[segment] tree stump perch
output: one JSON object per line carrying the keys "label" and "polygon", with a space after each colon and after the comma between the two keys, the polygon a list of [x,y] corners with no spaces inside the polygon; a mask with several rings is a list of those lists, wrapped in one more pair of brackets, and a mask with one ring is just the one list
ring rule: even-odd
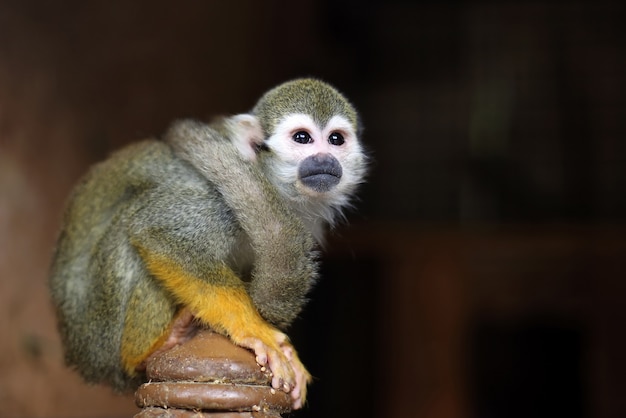
{"label": "tree stump perch", "polygon": [[138,388],[135,394],[136,405],[143,409],[134,418],[241,418],[245,417],[264,418],[280,418],[282,413],[290,412],[292,400],[289,394],[272,388],[270,373],[258,365],[252,352],[233,344],[228,338],[208,330],[201,330],[190,341],[148,359],[146,373],[149,381]]}

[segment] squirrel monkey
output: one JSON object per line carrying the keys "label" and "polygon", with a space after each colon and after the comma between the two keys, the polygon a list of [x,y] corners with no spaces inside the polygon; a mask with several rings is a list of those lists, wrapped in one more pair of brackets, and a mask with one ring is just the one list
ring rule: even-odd
{"label": "squirrel monkey", "polygon": [[66,210],[52,265],[50,285],[68,365],[74,366],[87,381],[106,383],[121,391],[141,384],[148,357],[190,339],[199,326],[207,326],[254,352],[258,363],[270,368],[273,388],[290,392],[295,410],[304,404],[309,375],[283,331],[296,319],[317,276],[316,246],[322,241],[325,227],[339,217],[366,173],[366,158],[358,138],[359,122],[355,109],[336,89],[316,79],[299,79],[277,86],[262,97],[250,113],[224,118],[209,124],[192,121],[175,122],[162,140],[148,140],[128,146],[92,168],[74,189]]}

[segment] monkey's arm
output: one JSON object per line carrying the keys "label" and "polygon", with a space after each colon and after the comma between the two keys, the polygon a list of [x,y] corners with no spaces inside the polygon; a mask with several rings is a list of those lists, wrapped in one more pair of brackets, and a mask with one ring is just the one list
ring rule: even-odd
{"label": "monkey's arm", "polygon": [[[254,342],[246,340],[255,338],[267,346],[263,351],[267,354],[268,348],[278,353],[280,349],[277,343],[281,338],[278,332],[263,320],[255,309],[243,285],[230,268],[225,265],[219,265],[206,272],[207,280],[202,280],[184,269],[174,260],[163,255],[157,254],[137,244],[138,250],[148,269],[179,302],[193,312],[194,316],[211,326],[216,331],[228,334],[235,343],[248,347]],[[268,360],[260,355],[259,363],[265,364]]]}
{"label": "monkey's arm", "polygon": [[[306,384],[311,377],[299,360],[286,336],[263,319],[255,307],[242,281],[224,261],[237,243],[233,236],[238,233],[232,215],[220,201],[211,197],[215,191],[178,190],[175,196],[171,193],[159,193],[159,199],[147,199],[154,204],[144,206],[135,216],[136,221],[129,225],[131,240],[150,275],[170,294],[177,304],[189,310],[195,318],[219,332],[227,335],[237,344],[255,351],[259,364],[267,365],[273,374],[272,386],[291,392],[295,408],[301,407],[306,395]],[[135,368],[151,352],[147,352],[142,358],[135,357]]]}
{"label": "monkey's arm", "polygon": [[250,239],[256,256],[249,290],[256,307],[266,319],[280,327],[287,327],[297,316],[305,302],[305,297],[317,277],[316,243],[304,224],[286,205],[255,162],[241,152],[242,143],[251,147],[259,142],[260,128],[254,116],[241,115],[227,120],[229,139],[222,136],[208,126],[194,121],[183,121],[176,124],[170,131],[167,139],[178,156],[191,163],[210,181],[214,184]]}
{"label": "monkey's arm", "polygon": [[228,335],[235,344],[254,350],[258,364],[268,366],[272,372],[272,387],[292,393],[294,408],[298,408],[306,401],[306,383],[310,380],[310,376],[299,360],[295,351],[284,334],[267,323],[256,310],[243,284],[229,267],[220,264],[204,274],[210,278],[204,280],[194,276],[168,257],[151,251],[136,244],[149,272],[184,306],[198,319],[216,331]]}

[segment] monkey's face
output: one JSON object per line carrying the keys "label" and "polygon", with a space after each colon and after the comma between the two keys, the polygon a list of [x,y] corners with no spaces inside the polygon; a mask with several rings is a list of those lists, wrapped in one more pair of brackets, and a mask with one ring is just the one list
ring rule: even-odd
{"label": "monkey's face", "polygon": [[365,158],[353,125],[343,115],[335,115],[324,123],[317,123],[307,114],[290,114],[283,118],[277,125],[272,135],[267,139],[266,144],[271,152],[269,176],[273,183],[292,198],[299,199],[303,198],[334,206],[344,206],[356,187],[362,180],[365,170]]}

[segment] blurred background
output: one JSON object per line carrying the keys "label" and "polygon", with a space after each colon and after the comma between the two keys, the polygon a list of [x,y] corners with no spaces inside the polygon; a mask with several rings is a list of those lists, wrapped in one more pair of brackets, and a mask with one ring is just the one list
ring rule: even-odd
{"label": "blurred background", "polygon": [[365,127],[363,139],[373,158],[372,172],[347,225],[338,228],[325,251],[323,277],[312,295],[312,301],[292,330],[295,342],[316,380],[310,391],[309,406],[295,417],[626,417],[626,311],[622,301],[626,295],[626,69],[626,8],[622,2],[523,2],[311,0],[297,1],[76,1],[0,0],[0,331],[0,417],[130,417],[137,411],[131,398],[112,395],[107,388],[86,385],[62,364],[62,353],[47,292],[47,272],[66,196],[87,167],[127,143],[161,133],[173,119],[246,112],[266,89],[291,77],[316,75],[342,90],[361,112]]}

